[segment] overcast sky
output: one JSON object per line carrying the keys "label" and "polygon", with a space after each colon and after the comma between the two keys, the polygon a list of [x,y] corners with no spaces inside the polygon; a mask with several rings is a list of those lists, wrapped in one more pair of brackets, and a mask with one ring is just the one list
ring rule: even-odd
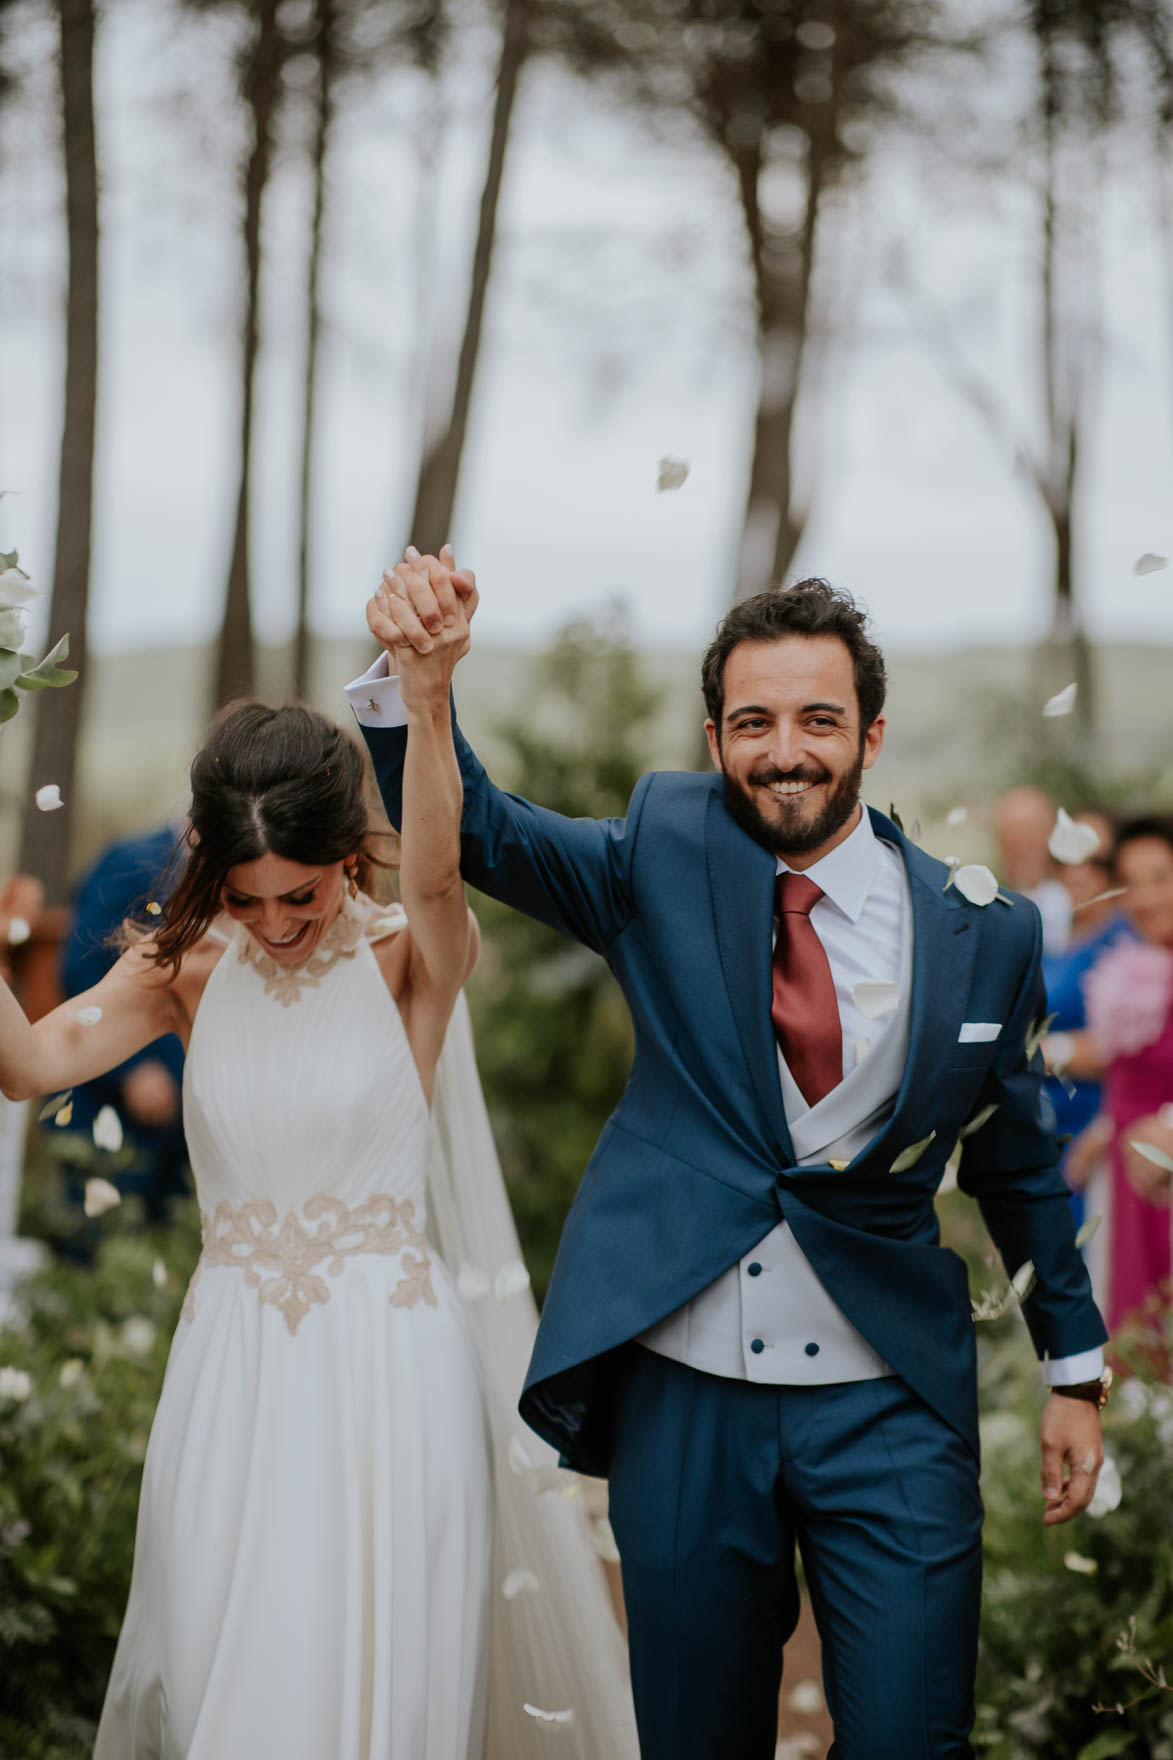
{"label": "overcast sky", "polygon": [[[525,84],[507,170],[498,257],[454,539],[482,580],[484,640],[539,642],[568,617],[626,597],[642,640],[675,647],[701,644],[722,608],[742,508],[754,393],[744,240],[722,166],[548,70]],[[1027,187],[927,170],[924,142],[894,141],[864,188],[846,198],[827,284],[844,331],[805,413],[801,446],[818,493],[797,568],[828,575],[864,598],[892,647],[926,649],[1033,639],[1046,626],[1050,556],[1047,527],[1014,465],[1012,438],[994,440],[922,347],[923,311],[891,285],[893,245],[1008,413],[1007,431],[1037,434],[1033,201]],[[219,22],[175,31],[165,7],[112,7],[100,32],[98,88],[103,191],[102,373],[91,635],[105,649],[207,638],[217,626],[231,531],[236,463],[236,331],[241,293],[232,168],[237,126],[222,98],[229,41]],[[491,102],[482,43],[472,39],[446,74],[438,171],[423,182],[417,145],[435,123],[435,100],[421,81],[348,94],[332,169],[314,617],[331,634],[361,626],[363,600],[404,534],[418,441],[425,331],[457,317]],[[1105,340],[1095,398],[1081,582],[1093,632],[1104,639],[1173,640],[1173,569],[1136,579],[1131,568],[1142,551],[1173,554],[1173,363],[1150,193],[1133,157],[1125,156],[1100,213]],[[48,33],[41,25],[17,43],[28,83],[0,122],[0,481],[0,542],[49,585],[61,396],[62,243]],[[267,638],[289,633],[295,592],[296,491],[306,187],[293,150],[282,159],[264,218],[268,253],[252,550],[257,624]],[[661,456],[687,460],[689,479],[676,494],[655,490]]]}

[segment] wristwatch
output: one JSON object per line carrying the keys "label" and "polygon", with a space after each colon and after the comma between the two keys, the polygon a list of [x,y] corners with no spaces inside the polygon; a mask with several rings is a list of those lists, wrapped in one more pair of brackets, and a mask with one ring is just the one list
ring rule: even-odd
{"label": "wristwatch", "polygon": [[1084,1382],[1066,1385],[1052,1385],[1049,1392],[1062,1396],[1082,1399],[1102,1409],[1108,1402],[1113,1381],[1113,1371],[1106,1367],[1099,1378]]}

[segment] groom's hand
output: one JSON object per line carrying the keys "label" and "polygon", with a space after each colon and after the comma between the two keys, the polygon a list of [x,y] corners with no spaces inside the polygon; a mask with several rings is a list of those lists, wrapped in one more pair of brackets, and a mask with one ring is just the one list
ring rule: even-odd
{"label": "groom's hand", "polygon": [[1056,1525],[1070,1520],[1090,1503],[1103,1459],[1103,1446],[1099,1411],[1090,1401],[1052,1393],[1044,1409],[1041,1424],[1042,1466],[1041,1482],[1046,1505],[1043,1516],[1043,1525]]}
{"label": "groom's hand", "polygon": [[438,557],[421,555],[413,546],[408,548],[403,561],[387,574],[367,605],[368,628],[395,662],[397,649],[409,647],[421,655],[430,653],[442,634],[472,619],[479,599],[472,570],[455,570],[452,547],[445,545]]}

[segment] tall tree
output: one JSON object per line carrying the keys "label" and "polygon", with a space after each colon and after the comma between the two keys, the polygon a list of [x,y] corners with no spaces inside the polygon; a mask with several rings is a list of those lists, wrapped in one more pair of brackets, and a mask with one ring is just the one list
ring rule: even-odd
{"label": "tall tree", "polygon": [[249,138],[241,169],[243,205],[242,238],[245,267],[245,299],[241,340],[239,460],[235,518],[222,624],[217,650],[214,689],[215,702],[222,703],[235,696],[252,694],[255,683],[255,649],[252,622],[249,555],[251,478],[256,377],[260,343],[260,297],[262,258],[262,206],[274,158],[274,134],[281,92],[282,39],[278,24],[279,0],[252,0],[247,9],[251,20],[250,35],[240,61],[240,92],[248,115]]}
{"label": "tall tree", "polygon": [[425,408],[425,431],[410,528],[411,541],[423,549],[434,551],[449,539],[479,355],[508,142],[520,77],[531,48],[531,0],[503,0],[502,30],[491,132],[481,198],[462,338],[450,402]]}
{"label": "tall tree", "polygon": [[50,901],[61,901],[66,889],[78,740],[84,699],[87,607],[90,575],[93,486],[98,375],[99,205],[93,84],[95,0],[56,0],[68,251],[64,410],[60,456],[56,543],[50,615],[53,631],[68,628],[80,675],[75,689],[37,705],[31,772],[32,788],[56,782],[65,804],[56,812],[25,814],[19,867],[43,881]]}

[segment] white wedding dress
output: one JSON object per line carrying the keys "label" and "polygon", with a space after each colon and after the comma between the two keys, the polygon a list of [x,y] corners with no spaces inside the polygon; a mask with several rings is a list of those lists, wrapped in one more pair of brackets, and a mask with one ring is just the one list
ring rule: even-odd
{"label": "white wedding dress", "polygon": [[[279,967],[238,927],[209,978],[193,1024],[184,1080],[185,1121],[205,1240],[175,1337],[144,1466],[132,1586],[97,1739],[98,1760],[528,1760],[555,1745],[579,1760],[612,1760],[637,1753],[625,1659],[581,1508],[568,1506],[550,1455],[512,1415],[534,1320],[476,1080],[463,998],[440,1065],[434,1129],[400,1018],[369,943],[404,926],[403,912],[349,899],[314,954],[298,968]],[[476,1341],[451,1277],[427,1238],[429,1176],[471,1294],[488,1307]],[[450,1164],[463,1149],[475,1165]]]}

